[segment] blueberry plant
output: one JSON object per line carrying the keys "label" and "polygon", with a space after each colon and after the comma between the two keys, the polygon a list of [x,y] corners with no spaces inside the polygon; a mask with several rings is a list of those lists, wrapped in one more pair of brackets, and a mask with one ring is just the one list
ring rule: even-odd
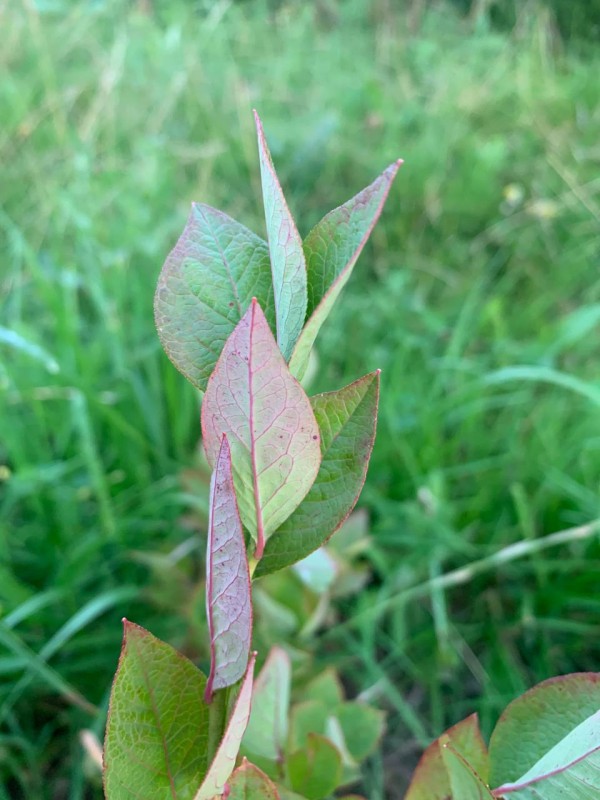
{"label": "blueberry plant", "polygon": [[[252,582],[302,560],[319,549],[350,515],[363,485],[375,435],[379,385],[377,370],[339,390],[309,398],[301,384],[317,334],[343,288],[379,216],[401,162],[392,163],[370,186],[324,217],[302,241],[285,200],[259,120],[256,116],[267,242],[219,210],[194,203],[187,225],[161,271],[154,305],[158,332],[168,357],[202,394],[201,421],[203,446],[212,472],[206,554],[206,607],[211,665],[207,676],[188,659],[134,623],[125,621],[121,656],[113,685],[104,746],[104,784],[106,800],[259,800],[325,800],[357,778],[359,763],[371,752],[382,732],[382,714],[364,703],[347,701],[334,672],[325,672],[307,683],[300,703],[290,706],[292,663],[284,647],[274,646],[254,680]],[[405,800],[472,800],[491,798],[587,800],[600,794],[600,675],[580,673],[541,684],[508,707],[486,747],[474,715],[453,727],[426,749]]]}

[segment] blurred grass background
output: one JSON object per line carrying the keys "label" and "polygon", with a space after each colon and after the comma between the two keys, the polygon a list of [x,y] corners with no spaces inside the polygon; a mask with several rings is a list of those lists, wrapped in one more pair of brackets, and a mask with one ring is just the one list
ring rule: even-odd
{"label": "blurred grass background", "polygon": [[[192,588],[202,572],[183,515],[194,501],[181,488],[180,472],[193,463],[199,433],[198,398],[162,353],[153,326],[151,298],[162,261],[183,227],[191,199],[209,202],[262,233],[260,189],[251,107],[259,108],[285,191],[303,233],[327,211],[357,192],[398,156],[406,159],[383,217],[335,314],[318,340],[319,368],[311,390],[331,390],[379,366],[383,371],[379,435],[361,504],[369,513],[372,543],[365,557],[374,573],[369,588],[343,606],[344,624],[324,633],[315,647],[321,661],[338,665],[352,694],[365,691],[389,712],[387,739],[367,770],[363,792],[371,800],[397,797],[423,743],[477,708],[487,732],[505,703],[536,681],[557,673],[599,668],[598,542],[593,538],[490,568],[459,587],[407,598],[404,589],[493,555],[505,546],[599,518],[600,407],[599,354],[600,98],[597,3],[366,1],[83,2],[16,0],[0,7],[0,189],[0,607],[0,798],[99,799],[99,778],[83,757],[78,733],[86,727],[101,735],[124,614],[176,645],[190,638],[190,617],[167,614],[152,561],[183,546]],[[180,586],[186,609],[196,600]]]}

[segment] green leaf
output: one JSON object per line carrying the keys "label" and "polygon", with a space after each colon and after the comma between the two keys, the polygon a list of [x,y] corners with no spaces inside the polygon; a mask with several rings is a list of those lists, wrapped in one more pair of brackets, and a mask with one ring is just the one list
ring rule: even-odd
{"label": "green leaf", "polygon": [[193,800],[211,800],[222,793],[235,765],[239,753],[241,742],[249,720],[253,685],[253,675],[256,656],[255,651],[250,657],[246,673],[243,679],[222,739],[206,775]]}
{"label": "green leaf", "polygon": [[392,183],[402,162],[398,161],[392,164],[371,184],[346,203],[327,214],[309,233],[303,244],[306,259],[308,302],[307,309],[308,319],[294,348],[290,361],[290,371],[301,380],[305,374],[311,349],[322,325],[350,276],[354,266],[380,215],[388,195]]}
{"label": "green leaf", "polygon": [[311,401],[321,434],[322,463],[315,481],[306,497],[291,517],[284,522],[268,541],[264,554],[254,573],[256,578],[266,575],[301,560],[322,545],[342,524],[354,507],[364,482],[375,436],[379,390],[379,371],[365,376],[341,390],[316,396]]}
{"label": "green leaf", "polygon": [[539,760],[535,765],[516,782],[505,784],[492,792],[495,797],[504,797],[508,800],[536,800],[593,800],[600,797],[600,711],[597,712],[581,723]]}
{"label": "green leaf", "polygon": [[254,685],[251,715],[243,742],[244,748],[256,755],[275,761],[281,758],[287,738],[291,679],[291,663],[286,651],[279,647],[273,647]]}
{"label": "green leaf", "polygon": [[292,789],[300,793],[309,800],[322,800],[330,794],[340,783],[342,775],[342,766],[341,757],[338,751],[330,741],[324,737],[316,734],[310,734],[306,747],[295,752],[290,755],[287,762],[289,779]]}
{"label": "green leaf", "polygon": [[383,733],[385,725],[385,716],[382,711],[356,701],[343,703],[337,710],[335,715],[340,724],[348,751],[355,761],[359,762],[363,760],[374,751]]}
{"label": "green leaf", "polygon": [[258,139],[263,200],[270,254],[277,329],[277,342],[285,360],[289,361],[294,346],[302,330],[305,320],[307,305],[307,279],[305,258],[301,239],[279,183],[265,137],[260,119],[255,110],[255,117]]}
{"label": "green leaf", "polygon": [[451,789],[451,800],[493,800],[493,796],[483,780],[474,769],[472,765],[453,748],[447,737],[442,737],[441,746],[442,759],[449,778]]}
{"label": "green leaf", "polygon": [[207,770],[207,748],[208,710],[202,700],[206,679],[190,661],[137,625],[125,620],[123,647],[112,690],[104,748],[104,781],[107,800],[129,800],[133,797],[192,799]]}
{"label": "green leaf", "polygon": [[335,670],[331,667],[326,669],[320,674],[308,683],[302,693],[303,700],[316,700],[323,704],[330,712],[334,711],[344,700],[344,694],[341,682]]}
{"label": "green leaf", "polygon": [[220,448],[223,435],[227,435],[231,449],[235,487],[242,521],[256,542],[256,559],[261,557],[265,541],[301,503],[315,480],[321,459],[319,430],[310,402],[299,383],[292,377],[280,353],[260,306],[254,301],[227,341],[208,384],[202,406],[202,426],[203,440],[209,462],[214,468]]}
{"label": "green leaf", "polygon": [[211,643],[211,668],[206,688],[205,700],[210,703],[213,690],[233,685],[242,677],[246,670],[250,649],[252,629],[252,605],[249,570],[245,543],[234,490],[230,450],[227,438],[224,434],[211,483],[207,551],[206,603]]}
{"label": "green leaf", "polygon": [[309,740],[309,736],[314,733],[325,735],[327,722],[329,713],[326,707],[318,701],[314,700],[307,700],[295,704],[292,708],[290,716],[290,728],[289,747],[294,750],[306,747]]}
{"label": "green leaf", "polygon": [[155,321],[163,348],[177,369],[200,390],[204,390],[226,340],[246,311],[253,297],[258,298],[274,331],[275,329],[273,295],[268,247],[265,241],[225,214],[204,204],[193,204],[185,229],[166,261],[159,277],[155,298]]}
{"label": "green leaf", "polygon": [[451,744],[453,750],[462,756],[485,781],[487,779],[488,769],[488,756],[486,747],[480,732],[477,715],[474,714],[448,729],[445,734],[434,741],[424,752],[417,766],[408,791],[404,800],[464,800],[460,797],[452,798],[450,779],[442,755],[441,741]]}
{"label": "green leaf", "polygon": [[600,708],[600,673],[576,673],[547,680],[536,686],[512,702],[506,709],[500,718],[490,739],[490,782],[492,786],[513,782],[525,773],[572,730]]}
{"label": "green leaf", "polygon": [[250,763],[247,759],[243,759],[242,763],[233,773],[227,784],[229,792],[227,796],[227,800],[281,800],[280,795],[277,788],[269,778],[259,769],[254,765]]}

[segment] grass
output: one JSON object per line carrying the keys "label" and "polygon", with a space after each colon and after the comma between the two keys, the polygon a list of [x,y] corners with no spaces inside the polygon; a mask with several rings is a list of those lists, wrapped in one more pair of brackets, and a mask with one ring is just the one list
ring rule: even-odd
{"label": "grass", "polygon": [[[545,551],[536,544],[542,536],[599,518],[600,435],[597,369],[600,286],[596,266],[600,213],[598,56],[562,46],[546,15],[532,8],[513,32],[495,33],[482,18],[465,22],[441,4],[417,18],[384,1],[282,5],[274,12],[259,2],[217,2],[204,11],[187,4],[84,3],[16,1],[1,9],[2,51],[0,158],[2,267],[0,271],[0,719],[0,797],[82,800],[101,796],[96,772],[83,757],[78,735],[84,727],[101,734],[124,614],[199,657],[199,561],[179,475],[193,460],[199,432],[197,397],[164,357],[153,329],[151,301],[158,270],[183,225],[191,199],[207,201],[262,232],[251,107],[260,109],[283,184],[304,233],[331,206],[348,198],[399,155],[406,160],[386,212],[333,318],[319,339],[320,364],[312,390],[332,389],[378,366],[383,370],[379,435],[362,504],[370,513],[372,544],[366,556],[375,576],[366,591],[342,606],[344,624],[324,633],[315,650],[339,666],[353,692],[367,692],[389,710],[388,738],[366,772],[364,792],[371,800],[395,796],[424,741],[476,708],[487,731],[509,698],[550,674],[598,667],[597,537],[563,539]],[[531,545],[524,558],[501,561],[496,554],[521,540]],[[483,561],[487,566],[456,585],[442,576]],[[186,578],[182,586],[168,579],[177,560]]]}

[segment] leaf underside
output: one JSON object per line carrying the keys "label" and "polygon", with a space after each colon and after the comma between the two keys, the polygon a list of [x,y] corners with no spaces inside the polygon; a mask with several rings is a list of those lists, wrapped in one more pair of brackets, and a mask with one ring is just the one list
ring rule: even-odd
{"label": "leaf underside", "polygon": [[123,647],[112,690],[104,750],[104,786],[107,800],[131,800],[135,798],[168,798],[172,800],[191,800],[207,770],[206,758],[207,748],[208,710],[202,701],[206,679],[190,661],[137,625],[125,621]]}
{"label": "leaf underside", "polygon": [[234,491],[230,450],[227,437],[223,437],[211,483],[209,506],[209,524],[208,529],[206,603],[211,643],[211,669],[206,688],[206,700],[210,701],[213,690],[233,685],[241,678],[246,670],[250,648],[252,628],[252,607],[249,570],[242,527]]}
{"label": "leaf underside", "polygon": [[214,468],[223,436],[227,436],[231,449],[235,489],[242,521],[257,544],[256,558],[260,557],[265,541],[290,515],[305,497],[315,479],[321,459],[319,430],[310,402],[299,383],[290,375],[259,304],[254,301],[227,341],[208,384],[202,407],[202,424],[203,440],[209,462]]}
{"label": "leaf underside", "polygon": [[235,766],[243,736],[249,719],[252,695],[254,665],[256,658],[256,653],[252,653],[250,659],[222,739],[216,753],[200,788],[194,796],[192,800],[211,800],[222,793],[229,778]]}
{"label": "leaf underside", "polygon": [[291,663],[288,654],[281,647],[273,647],[260,673],[255,681],[252,710],[243,743],[250,752],[273,761],[280,759],[287,740],[288,712],[290,699],[291,677]]}
{"label": "leaf underside", "polygon": [[225,342],[249,306],[253,297],[258,299],[273,330],[276,326],[269,254],[266,242],[245,227],[222,212],[203,204],[193,204],[186,226],[175,247],[167,258],[159,277],[155,298],[155,321],[163,348],[177,369],[199,389],[204,390]]}
{"label": "leaf underside", "polygon": [[577,673],[546,680],[513,701],[502,714],[490,739],[490,784],[494,786],[516,781],[578,725],[600,708],[600,673]]}
{"label": "leaf underside", "polygon": [[275,307],[276,311],[277,341],[284,358],[288,361],[304,324],[307,305],[307,279],[305,259],[301,239],[279,183],[258,114],[254,111],[257,131],[263,200],[270,255]]}
{"label": "leaf underside", "polygon": [[296,344],[290,360],[290,370],[299,380],[304,376],[312,347],[321,327],[350,277],[354,266],[380,215],[401,162],[395,162],[388,167],[375,181],[343,205],[327,214],[310,232],[303,243],[307,269],[307,289],[308,293],[307,320]]}
{"label": "leaf underside", "polygon": [[379,372],[374,372],[338,391],[316,396],[310,400],[321,432],[322,463],[315,481],[306,497],[293,514],[284,522],[268,541],[263,556],[254,573],[256,579],[297,562],[318,548],[337,530],[352,511],[363,486],[375,436],[379,390]]}

